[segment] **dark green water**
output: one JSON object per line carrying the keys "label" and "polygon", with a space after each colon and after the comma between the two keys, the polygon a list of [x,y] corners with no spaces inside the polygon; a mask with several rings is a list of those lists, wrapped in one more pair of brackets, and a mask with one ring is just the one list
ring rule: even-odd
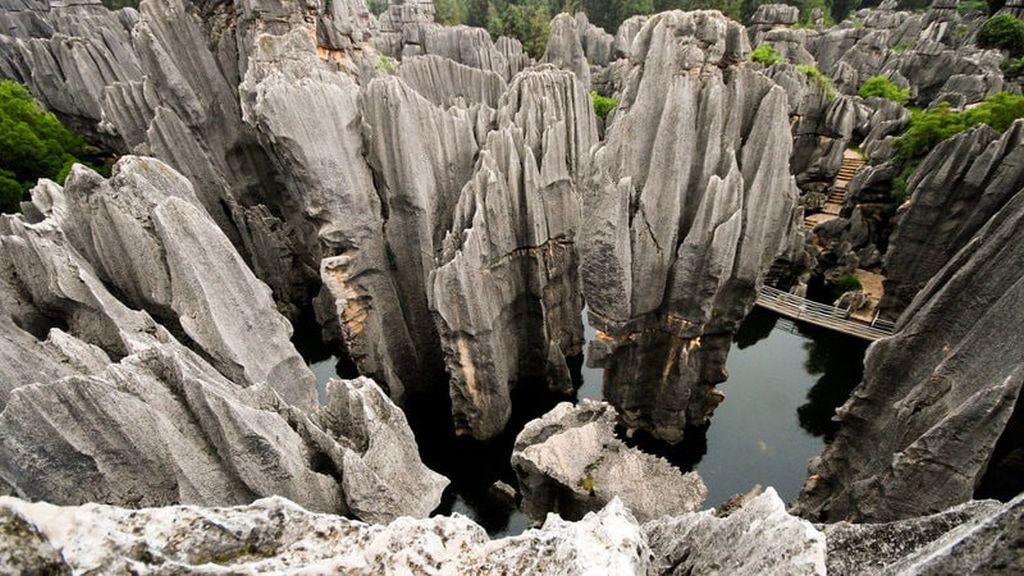
{"label": "dark green water", "polygon": [[[834,431],[831,417],[861,378],[865,342],[811,326],[800,325],[756,308],[735,336],[727,364],[729,379],[719,387],[726,396],[706,428],[687,430],[685,441],[675,447],[639,438],[629,441],[648,451],[664,456],[683,470],[697,469],[708,487],[707,507],[717,506],[734,494],[746,492],[756,484],[773,487],[787,502],[797,495],[805,477],[807,460],[820,452]],[[453,480],[436,514],[459,512],[476,520],[493,536],[517,534],[528,527],[528,520],[490,487],[497,479],[515,486],[515,477],[509,465],[512,443],[521,426],[564,399],[525,383],[514,393],[514,415],[506,434],[485,443],[454,437],[446,393],[427,398],[410,398],[405,409],[418,440],[424,463]],[[583,368],[577,398],[601,399],[601,370]],[[325,357],[310,364],[321,383],[334,376],[337,358]],[[593,329],[587,328],[587,340],[594,337]]]}

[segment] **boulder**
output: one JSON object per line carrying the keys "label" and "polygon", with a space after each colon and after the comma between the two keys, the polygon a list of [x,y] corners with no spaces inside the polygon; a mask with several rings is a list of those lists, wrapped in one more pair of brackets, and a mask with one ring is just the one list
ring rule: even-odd
{"label": "boulder", "polygon": [[676,516],[699,509],[708,491],[695,471],[685,474],[664,460],[629,447],[615,436],[616,412],[608,403],[585,400],[578,406],[563,402],[540,418],[529,422],[517,436],[512,457],[512,464],[518,478],[523,500],[520,508],[536,521],[549,512],[555,512],[565,518],[578,519],[588,512],[599,510],[614,498],[619,498],[638,520],[643,522],[665,516]]}

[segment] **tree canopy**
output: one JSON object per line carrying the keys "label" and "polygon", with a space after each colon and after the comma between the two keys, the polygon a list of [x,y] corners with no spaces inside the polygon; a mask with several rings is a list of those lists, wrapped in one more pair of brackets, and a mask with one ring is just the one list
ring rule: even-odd
{"label": "tree canopy", "polygon": [[0,150],[4,151],[0,159],[0,211],[9,213],[17,211],[19,203],[39,178],[48,178],[62,183],[72,165],[89,152],[85,142],[72,133],[52,114],[43,110],[24,86],[7,80],[0,82]]}

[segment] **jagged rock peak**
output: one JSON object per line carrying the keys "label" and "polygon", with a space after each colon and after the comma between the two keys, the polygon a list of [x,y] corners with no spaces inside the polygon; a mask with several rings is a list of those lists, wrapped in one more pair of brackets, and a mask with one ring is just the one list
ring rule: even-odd
{"label": "jagged rock peak", "polygon": [[588,91],[590,86],[590,66],[582,45],[576,19],[567,13],[560,13],[552,20],[550,32],[543,57],[540,62],[552,64],[559,68],[573,72]]}
{"label": "jagged rock peak", "polygon": [[571,389],[566,357],[579,354],[582,343],[581,300],[574,243],[578,228],[580,204],[577,181],[586,165],[587,155],[597,136],[595,115],[584,87],[572,73],[544,66],[518,74],[499,104],[497,127],[486,136],[472,176],[460,193],[451,230],[446,236],[438,268],[431,273],[430,307],[434,311],[451,381],[452,404],[458,430],[480,438],[489,438],[503,429],[511,411],[509,389],[521,381],[538,380],[552,389],[568,393]]}
{"label": "jagged rock peak", "polygon": [[649,19],[634,41],[628,83],[603,145],[595,150],[584,197],[581,274],[592,323],[601,333],[591,344],[590,361],[605,367],[606,394],[629,426],[646,428],[665,440],[679,441],[684,424],[704,421],[722,396],[711,386],[723,379],[730,334],[751,307],[762,273],[794,243],[796,189],[789,171],[791,141],[786,91],[743,63],[749,47],[742,27],[716,12],[665,12]]}

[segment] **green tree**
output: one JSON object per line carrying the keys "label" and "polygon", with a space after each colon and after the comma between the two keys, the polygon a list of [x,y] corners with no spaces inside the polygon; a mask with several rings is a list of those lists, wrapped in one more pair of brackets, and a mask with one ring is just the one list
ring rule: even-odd
{"label": "green tree", "polygon": [[985,48],[995,48],[1009,51],[1013,56],[1020,56],[1024,51],[1024,23],[1014,16],[1005,14],[991,17],[979,29],[976,39],[978,46]]}
{"label": "green tree", "polygon": [[434,0],[435,10],[435,21],[442,24],[451,26],[465,24],[468,20],[468,15],[469,7],[466,0]]}
{"label": "green tree", "polygon": [[43,110],[24,86],[10,81],[1,81],[0,86],[0,149],[3,153],[0,157],[0,211],[13,212],[18,210],[18,204],[39,178],[50,178],[62,184],[72,164],[90,152],[83,141],[66,129],[54,115]]}
{"label": "green tree", "polygon": [[543,0],[529,0],[520,4],[507,3],[500,9],[495,5],[490,6],[487,27],[492,36],[497,37],[503,35],[515,37],[521,41],[525,49],[533,58],[540,58],[544,53],[550,29],[550,22],[552,15],[549,5]]}

